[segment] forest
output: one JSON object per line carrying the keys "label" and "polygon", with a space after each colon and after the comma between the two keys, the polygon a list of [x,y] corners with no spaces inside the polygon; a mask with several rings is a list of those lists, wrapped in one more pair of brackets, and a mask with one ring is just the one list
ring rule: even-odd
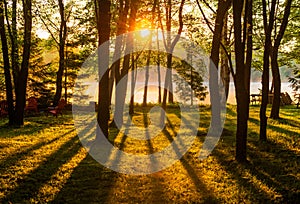
{"label": "forest", "polygon": [[98,0],[91,1],[56,0],[1,0],[0,5],[0,180],[0,203],[228,203],[300,203],[300,177],[299,173],[300,141],[300,2],[296,0]]}

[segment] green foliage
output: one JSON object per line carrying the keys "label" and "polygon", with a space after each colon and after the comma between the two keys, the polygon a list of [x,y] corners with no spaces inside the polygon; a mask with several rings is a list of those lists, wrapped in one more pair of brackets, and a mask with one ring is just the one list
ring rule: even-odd
{"label": "green foliage", "polygon": [[45,107],[50,106],[51,100],[49,99],[53,98],[53,94],[55,81],[55,70],[51,63],[46,63],[43,57],[43,53],[44,51],[41,45],[43,45],[45,40],[42,40],[35,36],[33,36],[32,40],[31,53],[29,69],[28,78],[28,82],[27,93],[28,97],[34,96],[34,97],[38,98],[38,104]]}
{"label": "green foliage", "polygon": [[194,95],[201,101],[205,100],[205,98],[208,92],[207,91],[207,87],[203,85],[203,76],[191,65],[185,61],[180,59],[179,63],[176,63],[176,60],[174,60],[176,64],[175,69],[179,75],[175,75],[174,80],[176,84],[176,92],[179,93],[180,98],[184,100],[185,101],[189,101],[191,100],[193,96],[191,95],[190,90],[193,90],[193,95]]}
{"label": "green foliage", "polygon": [[290,82],[292,87],[295,92],[299,92],[300,90],[300,69],[298,68],[299,69],[295,69],[294,72],[294,76],[289,78],[289,82]]}

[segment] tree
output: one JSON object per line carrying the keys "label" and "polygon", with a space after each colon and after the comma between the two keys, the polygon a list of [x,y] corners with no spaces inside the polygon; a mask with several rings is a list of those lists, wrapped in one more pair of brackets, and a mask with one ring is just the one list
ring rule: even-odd
{"label": "tree", "polygon": [[[247,162],[247,135],[249,111],[249,95],[250,72],[252,57],[252,0],[243,0],[242,2],[239,0],[233,0],[233,11],[235,46],[235,59],[236,63],[235,86],[237,106],[237,119],[236,142],[236,160],[240,162]],[[246,57],[244,55],[246,49]],[[243,14],[243,10],[245,11]]]}
{"label": "tree", "polygon": [[[220,75],[222,81],[225,89],[226,100],[228,97],[229,91],[230,75],[231,72],[233,78],[235,78],[231,55],[230,47],[230,43],[231,29],[228,35],[228,13],[231,6],[232,2],[231,0],[225,1],[218,1],[217,7],[218,5],[217,11],[213,10],[213,8],[204,0],[205,5],[212,11],[215,17],[215,29],[212,28],[211,23],[205,14],[205,13],[200,4],[199,0],[196,0],[197,4],[206,24],[213,35],[213,41],[211,44],[211,59],[213,63],[210,64],[210,66],[215,66],[212,70],[218,69],[219,63],[221,57],[221,61],[220,68],[221,68]],[[211,79],[211,83],[217,80],[215,77],[215,79]],[[210,75],[215,75],[217,74],[210,73]],[[212,101],[217,101],[216,99]],[[221,46],[221,51],[220,49]]]}
{"label": "tree", "polygon": [[224,49],[225,48],[230,48],[230,36],[228,36],[229,31],[228,30],[228,18],[229,20],[228,14],[228,10],[225,14],[224,19],[224,23],[222,33],[222,42],[224,46],[225,47],[222,49],[220,50],[221,56],[220,55],[221,61],[221,66],[220,64],[221,70],[221,77],[225,90],[226,99],[228,99],[229,94],[230,78],[230,70],[229,63],[231,63],[231,59],[229,55],[227,57],[228,52]]}
{"label": "tree", "polygon": [[[157,59],[156,63],[157,65],[158,81],[158,103],[160,104],[162,100],[161,91],[161,71],[160,67],[161,63],[161,57],[159,53],[157,55]],[[157,47],[158,51],[160,49],[159,38],[159,32],[157,27],[157,37],[156,39]]]}
{"label": "tree", "polygon": [[[114,63],[111,68],[111,70],[109,78],[109,92],[110,104],[111,102],[113,89],[114,83],[117,84],[120,80],[120,72],[121,62],[120,60],[121,52],[123,44],[123,38],[119,37],[117,37],[115,44],[113,59]],[[116,28],[116,36],[119,36],[125,33],[126,33],[126,25],[128,17],[129,5],[129,0],[122,0],[118,1],[119,5],[118,14],[118,18]]]}
{"label": "tree", "polygon": [[62,79],[64,71],[65,61],[65,47],[67,35],[67,20],[65,16],[65,8],[63,0],[58,0],[59,10],[61,21],[60,20],[59,39],[58,43],[59,47],[59,67],[57,72],[56,87],[56,92],[54,98],[53,105],[57,105],[61,97],[62,93]]}
{"label": "tree", "polygon": [[273,28],[274,22],[275,8],[276,4],[276,0],[272,0],[271,3],[271,8],[269,16],[269,20],[268,22],[267,9],[267,5],[266,0],[262,0],[263,10],[263,19],[265,35],[264,46],[263,65],[262,86],[262,100],[260,110],[260,140],[265,141],[267,140],[267,121],[266,110],[268,102],[269,86],[269,69],[270,61],[269,57],[271,52],[271,36]]}
{"label": "tree", "polygon": [[294,75],[293,77],[289,77],[289,81],[292,85],[293,90],[296,92],[300,90],[300,69],[294,69]]}
{"label": "tree", "polygon": [[271,54],[270,52],[271,60],[271,66],[273,78],[274,88],[274,95],[270,117],[274,119],[279,119],[280,102],[281,90],[281,82],[279,69],[278,60],[278,56],[279,48],[287,26],[290,13],[291,9],[292,0],[286,0],[285,5],[284,15],[281,23],[279,31],[276,37],[275,38],[273,46],[271,48]]}
{"label": "tree", "polygon": [[[151,55],[152,43],[152,38],[153,32],[152,30],[150,31],[148,52],[147,59],[146,67],[145,78],[144,92],[143,99],[143,106],[146,106],[147,104],[147,97],[148,89],[149,73],[150,59]],[[154,0],[154,1],[151,12],[151,28],[152,29],[154,29],[154,21],[156,13],[155,14],[157,3],[158,3],[157,0]]]}
{"label": "tree", "polygon": [[13,91],[11,73],[10,69],[11,69],[9,56],[9,52],[6,34],[5,28],[4,17],[4,0],[1,0],[0,11],[0,31],[2,46],[2,52],[4,64],[4,70],[6,90],[6,97],[8,104],[9,124],[10,125],[14,125],[14,114],[13,95]]}
{"label": "tree", "polygon": [[[22,0],[22,9],[23,15],[18,19],[22,19],[22,22],[18,22],[23,25],[24,33],[23,31],[22,53],[21,64],[19,64],[18,42],[17,24],[17,2],[15,1],[12,2],[12,14],[11,12],[12,20],[11,19],[12,25],[10,28],[10,19],[9,19],[7,3],[6,1],[2,1],[1,18],[1,36],[3,56],[5,63],[6,92],[6,95],[9,106],[9,125],[18,126],[22,126],[24,123],[24,110],[26,102],[26,92],[28,73],[29,62],[31,46],[32,16],[32,4],[31,0]],[[6,35],[5,37],[4,17],[4,13],[5,13],[7,23],[9,36],[12,45],[11,54],[11,60],[9,60],[9,50]],[[15,90],[15,98],[16,104],[13,109],[13,103],[12,84],[14,84]],[[14,83],[12,83],[10,75],[10,68],[12,68],[13,78]],[[5,12],[2,11],[5,7]],[[11,61],[11,67],[9,62]]]}
{"label": "tree", "polygon": [[[187,62],[183,60],[181,60],[175,59],[173,63],[176,71],[179,75],[180,77],[177,75],[174,76],[174,80],[176,84],[176,90],[175,90],[179,95],[179,97],[185,101],[185,102],[190,100],[191,101],[191,105],[193,105],[193,96],[195,95],[196,98],[201,101],[205,100],[205,98],[208,92],[207,93],[207,88],[203,83],[203,79],[201,75],[191,64],[191,62]],[[206,66],[200,62],[198,62],[196,66],[197,67]],[[189,87],[186,87],[187,83]]]}
{"label": "tree", "polygon": [[131,93],[129,109],[129,114],[132,115],[134,114],[134,91],[136,82],[137,72],[136,74],[137,68],[137,62],[135,60],[137,59],[134,54],[133,52],[131,55],[132,66],[131,73]]}
{"label": "tree", "polygon": [[56,67],[53,67],[51,62],[46,61],[43,56],[43,52],[47,52],[50,50],[45,49],[46,40],[43,40],[32,34],[31,49],[28,75],[27,96],[33,96],[38,98],[38,103],[40,107],[45,108],[51,106],[49,98],[53,98],[53,94],[55,82],[55,74]]}
{"label": "tree", "polygon": [[[108,70],[109,58],[109,45],[108,43],[101,45],[109,40],[110,36],[110,7],[111,3],[110,0],[95,0],[95,10],[97,26],[98,34],[98,42],[99,46],[103,46],[102,52],[100,54],[100,48],[98,52],[98,56],[99,82],[99,89],[98,102],[97,119],[98,123],[103,134],[108,138],[108,123],[110,118],[109,107],[109,74]],[[96,139],[98,139],[99,137],[98,133]]]}
{"label": "tree", "polygon": [[26,102],[26,91],[27,83],[28,71],[30,54],[31,42],[32,19],[32,4],[31,0],[24,0],[22,1],[23,5],[24,27],[24,36],[23,51],[22,56],[21,69],[17,71],[17,78],[15,86],[16,88],[16,98],[15,119],[15,123],[18,127],[24,124],[24,110]]}
{"label": "tree", "polygon": [[[186,0],[181,0],[180,7],[179,5],[178,17],[179,25],[176,37],[172,40],[171,37],[172,16],[172,7],[171,0],[168,0],[168,1],[165,6],[166,12],[166,27],[167,35],[165,44],[165,48],[167,51],[167,70],[165,78],[165,87],[163,95],[162,107],[166,110],[167,96],[168,93],[169,97],[169,103],[173,103],[172,84],[172,54],[175,47],[179,39],[183,29],[183,15],[182,17],[183,8],[185,1]],[[159,19],[161,26],[162,30],[163,29],[162,20],[159,11]],[[167,90],[169,89],[170,91]],[[163,118],[162,121],[164,120]]]}
{"label": "tree", "polygon": [[[59,63],[58,70],[56,74],[56,88],[54,97],[53,101],[53,105],[57,105],[62,95],[62,81],[65,68],[65,49],[68,31],[67,23],[70,19],[74,2],[69,2],[66,6],[63,0],[58,0],[58,7],[59,19],[53,19],[55,13],[53,8],[57,8],[57,4],[50,0],[45,3],[43,2],[45,8],[41,9],[36,7],[36,13],[40,18],[44,26],[50,34],[52,38],[55,42],[58,48],[59,56]],[[56,24],[56,21],[59,22],[59,25]],[[52,15],[47,14],[51,13]]]}
{"label": "tree", "polygon": [[[116,83],[116,99],[114,116],[114,120],[118,125],[122,125],[123,123],[123,113],[127,89],[128,75],[127,75],[130,68],[130,59],[132,54],[127,54],[126,56],[125,54],[123,61],[122,70],[115,70],[118,77]],[[125,53],[132,53],[133,49],[133,35],[131,32],[134,31],[136,22],[136,17],[138,6],[138,1],[136,0],[131,0],[130,5],[129,26],[128,30],[129,32],[126,36],[125,43]],[[124,78],[122,81],[120,79]]]}
{"label": "tree", "polygon": [[221,126],[221,116],[220,103],[221,99],[220,97],[219,90],[214,90],[215,85],[214,87],[212,84],[218,84],[219,79],[218,74],[218,67],[220,59],[220,47],[222,38],[222,34],[224,19],[225,15],[230,7],[232,2],[229,0],[226,1],[220,0],[218,2],[218,7],[216,15],[215,23],[215,27],[213,35],[212,47],[210,56],[209,75],[209,82],[210,86],[209,87],[210,91],[211,103],[212,107],[211,108],[212,115],[216,116],[217,117],[213,117],[211,123],[215,126],[213,127],[220,128]]}

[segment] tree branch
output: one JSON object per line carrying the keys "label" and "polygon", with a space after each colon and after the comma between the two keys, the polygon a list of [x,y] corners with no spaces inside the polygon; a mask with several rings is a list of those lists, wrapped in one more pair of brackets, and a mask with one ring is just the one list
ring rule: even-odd
{"label": "tree branch", "polygon": [[35,15],[38,15],[42,22],[45,27],[51,36],[53,40],[54,40],[58,47],[59,43],[52,32],[48,26],[48,23],[47,25],[43,18],[38,11],[38,7],[35,13],[37,14]]}

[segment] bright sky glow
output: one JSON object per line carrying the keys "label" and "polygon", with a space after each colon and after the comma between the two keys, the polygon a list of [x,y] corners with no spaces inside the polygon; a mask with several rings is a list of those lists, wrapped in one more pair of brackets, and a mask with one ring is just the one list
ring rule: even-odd
{"label": "bright sky glow", "polygon": [[140,30],[140,34],[142,38],[143,37],[144,38],[149,36],[150,34],[150,30],[146,29],[142,29],[144,30]]}
{"label": "bright sky glow", "polygon": [[36,34],[37,34],[39,38],[44,39],[48,39],[50,35],[48,32],[42,29],[38,29],[36,32]]}

